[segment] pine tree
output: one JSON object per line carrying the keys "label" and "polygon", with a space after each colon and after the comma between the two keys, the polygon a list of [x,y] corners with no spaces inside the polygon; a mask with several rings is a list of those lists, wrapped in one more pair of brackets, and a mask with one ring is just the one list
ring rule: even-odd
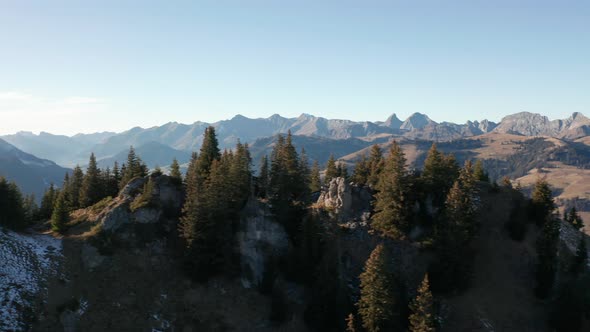
{"label": "pine tree", "polygon": [[426,192],[433,194],[433,203],[437,206],[443,206],[447,194],[454,182],[458,178],[459,169],[453,155],[446,156],[442,153],[438,151],[436,143],[433,143],[427,155],[424,165],[423,171],[421,175],[421,179],[425,186]]}
{"label": "pine tree", "polygon": [[535,292],[538,297],[543,299],[548,297],[552,290],[555,279],[555,275],[558,263],[557,260],[557,256],[559,241],[560,225],[559,219],[548,217],[543,225],[538,239],[537,240],[537,250],[538,260],[536,270],[536,285]]}
{"label": "pine tree", "polygon": [[68,211],[66,204],[67,204],[65,197],[66,195],[63,190],[58,196],[56,200],[51,218],[51,228],[53,232],[63,233],[65,229],[66,224],[69,218]]}
{"label": "pine tree", "polygon": [[2,225],[14,229],[23,229],[26,225],[25,212],[23,204],[23,198],[19,188],[14,182],[8,182],[2,177],[0,177],[0,225]]}
{"label": "pine tree", "polygon": [[339,172],[333,154],[330,154],[330,156],[328,160],[325,175],[324,181],[328,186],[329,184],[333,178],[335,178],[339,176]]}
{"label": "pine tree", "polygon": [[318,192],[321,190],[321,186],[320,169],[318,161],[314,161],[313,165],[310,172],[310,178],[309,182],[310,184],[309,186],[311,193]]}
{"label": "pine tree", "polygon": [[51,218],[53,211],[53,207],[57,198],[57,192],[53,183],[51,183],[48,189],[44,193],[41,203],[40,210],[40,218],[46,220]]}
{"label": "pine tree", "polygon": [[568,222],[569,223],[577,229],[579,230],[583,228],[584,226],[583,220],[582,220],[575,207],[572,207],[569,212],[569,213],[564,212],[564,221]]}
{"label": "pine tree", "polygon": [[214,160],[218,160],[221,156],[220,151],[218,147],[218,142],[215,131],[214,127],[209,126],[205,131],[202,145],[198,156],[197,171],[202,178],[206,179],[210,171],[211,165]]}
{"label": "pine tree", "polygon": [[377,145],[372,145],[368,162],[369,174],[367,179],[367,183],[370,187],[375,188],[378,184],[380,178],[381,172],[384,166],[384,162],[383,155],[381,148]]}
{"label": "pine tree", "polygon": [[389,331],[395,325],[398,318],[397,308],[399,299],[397,299],[395,289],[395,283],[388,269],[388,258],[385,247],[380,244],[374,249],[366,263],[363,271],[360,276],[360,298],[358,304],[358,313],[362,320],[362,325],[368,332]]}
{"label": "pine tree", "polygon": [[478,159],[475,164],[474,167],[474,176],[476,180],[480,181],[489,182],[489,177],[483,166],[482,160]]}
{"label": "pine tree", "polygon": [[67,191],[67,199],[69,202],[72,209],[77,209],[81,207],[80,202],[80,193],[83,183],[84,178],[84,174],[82,170],[77,164],[73,171],[69,187]]}
{"label": "pine tree", "polygon": [[394,141],[391,147],[390,152],[380,176],[380,180],[377,186],[378,193],[375,196],[375,213],[372,218],[372,227],[384,235],[394,239],[406,239],[406,233],[410,230],[411,214],[411,206],[409,198],[411,188],[407,172],[405,156],[400,146]]}
{"label": "pine tree", "polygon": [[542,226],[550,217],[555,208],[555,205],[552,197],[552,193],[548,183],[545,179],[540,178],[536,181],[532,195],[532,199],[533,217],[538,225]]}
{"label": "pine tree", "polygon": [[27,196],[26,197],[24,201],[23,206],[25,214],[25,222],[28,226],[32,224],[36,221],[39,216],[39,208],[36,202],[35,196],[36,195],[32,194]]}
{"label": "pine tree", "polygon": [[177,159],[175,158],[174,158],[170,167],[170,176],[173,180],[174,182],[178,184],[182,184],[183,178],[182,180],[182,175],[181,173],[179,164]]}
{"label": "pine tree", "polygon": [[127,158],[127,162],[122,166],[121,173],[121,180],[118,187],[123,188],[131,180],[137,177],[145,177],[147,174],[147,166],[142,162],[141,158],[137,155],[133,146],[130,146]]}
{"label": "pine tree", "polygon": [[266,198],[268,193],[269,187],[269,168],[268,157],[267,155],[263,155],[260,161],[260,168],[258,176],[258,195],[262,198]]}
{"label": "pine tree", "polygon": [[352,180],[353,182],[360,185],[367,185],[370,173],[370,165],[368,160],[365,154],[363,154],[360,159],[356,163],[353,171]]}
{"label": "pine tree", "polygon": [[94,153],[91,154],[88,167],[85,175],[83,181],[82,186],[80,190],[80,199],[79,199],[81,207],[87,207],[92,205],[96,203],[102,199],[101,180],[100,170],[98,169]]}
{"label": "pine tree", "polygon": [[409,318],[409,332],[435,332],[435,325],[433,303],[433,298],[429,284],[428,275],[425,276],[418,290],[418,295],[410,304],[410,308],[411,314]]}
{"label": "pine tree", "polygon": [[576,254],[571,268],[572,273],[577,274],[581,274],[588,269],[588,255],[585,236],[586,235],[582,234],[578,245],[576,250]]}

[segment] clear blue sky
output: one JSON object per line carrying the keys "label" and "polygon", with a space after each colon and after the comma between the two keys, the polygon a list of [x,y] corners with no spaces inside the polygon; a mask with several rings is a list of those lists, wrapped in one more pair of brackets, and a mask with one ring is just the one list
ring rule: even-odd
{"label": "clear blue sky", "polygon": [[521,111],[540,112],[552,119],[566,117],[576,110],[590,115],[590,1],[469,0],[463,1],[301,1],[222,1],[0,1],[0,134],[26,130],[68,134],[106,130],[121,131],[137,125],[146,127],[173,121],[186,123],[227,119],[238,113],[250,117],[266,117],[275,113],[293,118],[303,112],[325,117],[359,120],[383,120],[394,112],[403,119],[414,112],[424,112],[437,121],[464,122],[469,119],[500,120],[502,116]]}

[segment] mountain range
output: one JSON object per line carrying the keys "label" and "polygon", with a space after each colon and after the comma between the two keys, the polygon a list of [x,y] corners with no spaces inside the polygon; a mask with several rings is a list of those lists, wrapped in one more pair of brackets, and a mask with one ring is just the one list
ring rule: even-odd
{"label": "mountain range", "polygon": [[[43,132],[38,135],[27,132],[19,132],[13,135],[1,136],[4,140],[22,150],[42,158],[52,160],[65,167],[72,167],[77,164],[85,165],[92,151],[103,165],[116,161],[122,162],[130,146],[142,151],[141,155],[150,167],[169,165],[172,156],[184,161],[191,151],[198,150],[202,142],[204,129],[210,125],[215,127],[221,148],[231,148],[239,141],[253,145],[264,145],[268,137],[291,131],[292,135],[309,137],[308,143],[312,140],[320,142],[357,139],[368,143],[385,137],[392,138],[403,138],[443,142],[480,135],[491,132],[528,136],[547,136],[573,140],[590,134],[590,119],[579,113],[575,113],[567,119],[550,121],[547,117],[535,113],[522,112],[504,117],[498,124],[487,120],[479,121],[469,121],[464,124],[456,124],[448,122],[437,123],[424,114],[414,113],[403,121],[394,114],[383,122],[357,122],[348,120],[328,119],[307,114],[302,114],[296,118],[286,118],[276,114],[266,118],[248,118],[239,114],[231,119],[213,123],[197,122],[190,124],[182,124],[174,122],[149,128],[136,127],[120,133],[107,132],[91,134],[79,134],[71,137],[51,134]],[[264,140],[257,144],[258,139]]]}
{"label": "mountain range", "polygon": [[0,138],[0,176],[17,183],[22,191],[27,194],[35,194],[37,199],[40,199],[46,187],[53,183],[58,186],[62,183],[65,173],[71,170],[61,167],[52,161],[38,158],[28,153],[22,151]]}

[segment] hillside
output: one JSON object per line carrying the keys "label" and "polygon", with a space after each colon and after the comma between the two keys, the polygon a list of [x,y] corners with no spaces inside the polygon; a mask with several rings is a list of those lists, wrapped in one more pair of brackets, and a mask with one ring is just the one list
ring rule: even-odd
{"label": "hillside", "polygon": [[44,191],[52,183],[59,186],[63,180],[65,173],[71,170],[59,166],[52,161],[38,158],[22,151],[0,139],[0,175],[11,181],[16,182],[24,194],[34,194],[39,200]]}

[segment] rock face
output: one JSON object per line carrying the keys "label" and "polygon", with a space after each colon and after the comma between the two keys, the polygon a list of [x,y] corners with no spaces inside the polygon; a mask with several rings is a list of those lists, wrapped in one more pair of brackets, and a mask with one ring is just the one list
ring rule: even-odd
{"label": "rock face", "polygon": [[539,114],[526,112],[522,112],[504,117],[498,126],[493,130],[496,132],[522,135],[527,136],[540,136],[563,137],[568,137],[577,135],[584,135],[590,128],[590,120],[582,114],[577,112],[572,114],[568,119],[551,121],[545,116]]}
{"label": "rock face", "polygon": [[421,129],[429,125],[434,125],[437,123],[432,120],[426,115],[421,113],[414,113],[408,118],[400,125],[400,129],[406,130],[410,130]]}
{"label": "rock face", "polygon": [[158,229],[170,230],[173,225],[167,220],[166,215],[179,216],[183,202],[184,194],[181,186],[175,183],[169,176],[161,175],[162,176],[152,177],[154,188],[151,194],[152,197],[150,203],[143,207],[133,210],[130,208],[131,204],[140,194],[149,177],[132,179],[120,192],[119,196],[110,201],[98,214],[94,215],[90,212],[92,208],[87,209],[87,220],[91,222],[96,222],[102,230],[119,238],[127,240],[137,238],[136,231],[138,227],[148,228],[155,232]]}
{"label": "rock face", "polygon": [[324,189],[318,199],[317,204],[333,212],[335,217],[340,221],[361,220],[366,221],[370,212],[371,208],[372,195],[367,187],[360,186],[346,182],[344,178],[339,177],[333,179]]}
{"label": "rock face", "polygon": [[241,257],[242,277],[242,283],[244,287],[249,288],[259,286],[262,282],[268,265],[275,258],[282,256],[287,252],[289,245],[289,240],[287,234],[282,225],[275,222],[270,211],[267,206],[262,204],[255,199],[251,199],[247,204],[243,212],[244,216],[241,220],[240,229],[236,234],[239,251]]}

